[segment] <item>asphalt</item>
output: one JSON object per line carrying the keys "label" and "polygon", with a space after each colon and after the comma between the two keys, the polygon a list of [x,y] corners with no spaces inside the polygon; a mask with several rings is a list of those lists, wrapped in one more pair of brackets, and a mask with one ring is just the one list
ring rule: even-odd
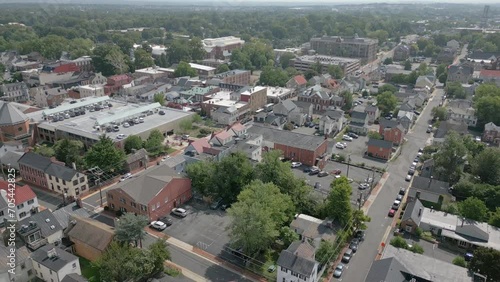
{"label": "asphalt", "polygon": [[374,260],[381,249],[381,243],[385,241],[391,230],[391,225],[394,219],[387,216],[389,210],[401,187],[408,187],[409,183],[405,181],[408,169],[417,153],[419,149],[425,146],[431,136],[426,131],[428,125],[431,118],[431,109],[438,105],[445,92],[441,89],[435,89],[433,96],[419,117],[415,125],[406,136],[407,142],[402,145],[401,155],[389,163],[387,169],[389,176],[378,195],[369,208],[368,214],[371,218],[371,222],[367,223],[366,239],[360,246],[355,256],[351,259],[350,268],[346,271],[341,279],[343,281],[364,281]]}

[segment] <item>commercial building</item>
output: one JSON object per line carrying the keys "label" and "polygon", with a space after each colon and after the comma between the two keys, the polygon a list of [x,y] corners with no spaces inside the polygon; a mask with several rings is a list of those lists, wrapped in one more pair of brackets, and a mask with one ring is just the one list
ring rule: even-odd
{"label": "commercial building", "polygon": [[360,66],[360,60],[351,58],[341,57],[336,57],[324,55],[305,55],[290,60],[290,65],[300,71],[304,72],[312,69],[315,64],[320,63],[322,66],[322,72],[324,73],[328,72],[328,66],[335,65],[341,67],[344,73],[345,74],[349,74],[359,70]]}
{"label": "commercial building", "polygon": [[206,51],[206,59],[218,59],[222,60],[230,57],[232,50],[241,48],[244,45],[245,41],[237,37],[231,36],[215,38],[207,38],[202,40],[204,50]]}
{"label": "commercial building", "polygon": [[3,94],[1,98],[3,100],[13,102],[24,102],[28,101],[30,97],[29,94],[29,90],[27,85],[23,82],[18,82],[16,83],[11,83],[0,85],[0,90]]}
{"label": "commercial building", "polygon": [[236,85],[245,86],[250,84],[250,71],[246,70],[232,70],[222,73],[220,73],[214,76],[212,80],[219,80],[219,83]]}
{"label": "commercial building", "polygon": [[60,87],[52,88],[48,86],[40,86],[38,87],[34,87],[29,90],[31,96],[34,100],[36,105],[41,108],[50,107],[54,107],[59,105],[63,103],[63,102],[69,95],[68,91]]}
{"label": "commercial building", "polygon": [[270,103],[278,103],[281,101],[286,100],[293,97],[295,93],[295,90],[293,89],[281,87],[267,87],[267,102]]}
{"label": "commercial building", "polygon": [[208,66],[193,63],[189,63],[190,67],[197,71],[198,76],[202,79],[210,78],[214,76],[215,74],[216,68],[215,68]]}
{"label": "commercial building", "polygon": [[22,112],[12,103],[0,101],[0,142],[15,141],[19,141],[25,144],[29,144],[31,140],[31,132],[29,119],[27,115]]}
{"label": "commercial building", "polygon": [[363,63],[371,62],[375,60],[376,58],[378,43],[377,39],[360,38],[356,35],[353,37],[329,36],[324,36],[320,38],[311,38],[310,43],[310,47],[318,54],[334,56],[356,58],[361,59]]}
{"label": "commercial building", "polygon": [[166,68],[152,67],[147,67],[149,68],[140,69],[136,70],[134,74],[135,77],[146,76],[150,77],[154,80],[158,78],[167,77],[172,77],[173,75],[174,70]]}
{"label": "commercial building", "polygon": [[105,95],[104,88],[104,86],[100,85],[86,85],[82,86],[79,86],[80,99],[83,98],[96,96],[94,97],[100,97]]}

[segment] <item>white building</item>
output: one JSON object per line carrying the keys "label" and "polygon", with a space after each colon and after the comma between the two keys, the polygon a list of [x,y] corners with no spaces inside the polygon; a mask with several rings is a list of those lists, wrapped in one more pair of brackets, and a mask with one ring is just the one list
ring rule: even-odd
{"label": "white building", "polygon": [[294,96],[295,91],[293,89],[281,87],[269,87],[268,85],[267,90],[267,102],[270,103],[274,103],[276,104],[280,102],[278,101],[286,100]]}
{"label": "white building", "polygon": [[209,78],[214,76],[215,74],[216,68],[215,68],[208,66],[193,63],[189,63],[190,67],[197,71],[199,77],[202,78]]}
{"label": "white building", "polygon": [[79,86],[80,98],[91,97],[93,96],[98,97],[104,96],[104,87],[101,85],[85,85],[83,86]]}
{"label": "white building", "polygon": [[9,264],[10,262],[9,256],[10,252],[10,247],[5,246],[4,244],[0,244],[0,281],[32,281],[35,277],[33,269],[32,261],[30,258],[30,253],[26,247],[27,246],[18,246],[15,253],[15,266],[14,271],[9,271],[12,269]]}
{"label": "white building", "polygon": [[61,282],[68,274],[76,274],[81,275],[81,271],[78,257],[52,245],[46,245],[33,252],[31,256],[33,266],[36,276],[44,281],[57,282]]}
{"label": "white building", "polygon": [[7,101],[18,102],[24,102],[29,100],[29,90],[25,82],[18,82],[16,83],[12,83],[0,85],[0,90],[3,94],[2,99]]}
{"label": "white building", "polygon": [[315,282],[319,281],[318,272],[319,264],[315,259],[315,249],[309,242],[295,241],[287,249],[282,251],[278,259],[277,264],[278,266],[277,281],[282,282]]}
{"label": "white building", "polygon": [[[33,214],[38,212],[39,205],[36,194],[32,190],[28,185],[20,186],[22,185],[16,185],[14,197],[15,202],[16,206],[15,212],[16,218],[19,221],[25,219]],[[0,181],[0,192],[3,201],[0,200],[0,219],[3,223],[3,218],[7,216],[7,210],[3,209],[4,205],[9,202],[8,193],[9,195],[9,182],[5,181]]]}

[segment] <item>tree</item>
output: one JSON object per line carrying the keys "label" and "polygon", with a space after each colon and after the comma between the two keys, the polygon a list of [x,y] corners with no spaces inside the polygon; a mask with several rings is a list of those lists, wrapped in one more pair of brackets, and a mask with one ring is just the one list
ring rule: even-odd
{"label": "tree", "polygon": [[352,213],[353,226],[354,230],[363,230],[367,229],[366,223],[371,221],[371,218],[365,214],[362,210],[353,210]]}
{"label": "tree", "polygon": [[487,218],[488,213],[488,209],[484,203],[484,202],[479,199],[474,197],[470,197],[463,201],[458,203],[458,208],[460,215],[466,219],[474,220],[478,221],[482,221]]}
{"label": "tree", "polygon": [[472,163],[472,173],[480,178],[481,182],[493,185],[500,185],[500,149],[496,148],[489,147],[480,152],[477,156],[473,158]]}
{"label": "tree", "polygon": [[115,240],[122,243],[127,244],[134,243],[135,246],[140,246],[142,249],[142,241],[144,238],[146,233],[144,229],[148,224],[149,221],[148,218],[142,215],[136,215],[133,213],[128,212],[121,216],[116,223],[115,228]]}
{"label": "tree", "polygon": [[435,167],[437,174],[446,177],[446,180],[452,184],[457,182],[460,178],[461,172],[466,159],[467,150],[465,146],[462,141],[462,139],[458,133],[451,131],[446,137],[444,141],[441,145],[439,150],[433,156]]}
{"label": "tree", "polygon": [[480,124],[484,124],[488,122],[492,122],[496,124],[500,123],[500,96],[488,96],[477,99],[474,105],[476,109],[476,114],[478,118]]}
{"label": "tree", "polygon": [[421,254],[425,253],[424,252],[424,251],[423,247],[422,247],[416,243],[415,243],[411,246],[412,247],[408,246],[408,250],[414,253]]}
{"label": "tree", "polygon": [[466,98],[466,93],[464,87],[458,82],[452,82],[448,84],[447,83],[446,90],[445,88],[448,97],[458,99],[462,99]]}
{"label": "tree", "polygon": [[97,275],[93,281],[139,281],[143,276],[141,266],[145,267],[147,264],[147,260],[139,261],[146,258],[142,254],[141,249],[131,247],[127,244],[120,244],[114,240],[102,255],[94,262],[92,262],[92,267],[96,269]]}
{"label": "tree", "polygon": [[279,61],[282,68],[285,69],[289,67],[290,65],[290,60],[294,59],[296,57],[293,53],[287,52],[285,52],[280,56]]}
{"label": "tree", "polygon": [[204,162],[196,162],[189,164],[186,168],[186,173],[190,180],[191,178],[191,184],[194,190],[204,196],[212,196],[213,190],[213,180],[214,182],[213,176],[215,172],[215,168],[216,164],[210,161]]}
{"label": "tree", "polygon": [[311,70],[312,70],[318,73],[318,74],[322,74],[323,72],[323,66],[319,60],[317,61],[312,65],[311,66]]}
{"label": "tree", "polygon": [[479,273],[484,276],[488,276],[488,282],[493,282],[498,281],[497,278],[500,277],[500,266],[497,261],[500,261],[500,252],[492,248],[478,247],[480,248],[475,249],[472,260],[470,261],[468,266],[469,270],[475,273]]}
{"label": "tree", "polygon": [[117,148],[114,144],[113,140],[108,137],[104,135],[100,137],[99,141],[92,146],[87,152],[84,157],[85,163],[88,168],[98,167],[105,172],[109,172],[118,171],[122,168],[123,162],[125,159],[125,153],[121,150]]}
{"label": "tree", "polygon": [[385,115],[395,110],[395,109],[397,105],[397,100],[396,96],[392,93],[388,91],[387,91],[377,95],[377,105],[383,115]]}
{"label": "tree", "polygon": [[447,74],[445,73],[442,74],[438,76],[438,81],[441,83],[445,84],[447,80]]}
{"label": "tree", "polygon": [[226,72],[230,70],[227,64],[222,64],[218,66],[216,70],[217,75],[218,74]]}
{"label": "tree", "polygon": [[154,61],[150,53],[149,53],[145,50],[141,48],[137,48],[134,53],[134,57],[135,59],[134,64],[136,69],[139,69],[146,68],[154,66]]}
{"label": "tree", "polygon": [[350,196],[352,192],[352,188],[345,176],[341,176],[341,177],[335,180],[331,184],[331,190],[327,198],[327,203],[325,207],[325,213],[327,217],[338,222],[342,226],[346,225],[350,221],[352,217],[352,209],[350,201]]}
{"label": "tree", "polygon": [[412,63],[408,60],[406,60],[404,64],[404,70],[412,70]]}
{"label": "tree", "polygon": [[260,74],[259,83],[262,85],[277,86],[284,87],[289,79],[288,73],[280,68],[276,68],[268,66],[265,66]]}
{"label": "tree", "polygon": [[182,133],[185,133],[191,130],[192,128],[192,120],[184,119],[179,123],[179,127]]}
{"label": "tree", "polygon": [[475,91],[474,100],[477,101],[482,98],[487,97],[496,97],[500,96],[500,87],[494,84],[490,83],[484,83],[477,87]]}
{"label": "tree", "polygon": [[466,268],[467,264],[463,256],[458,256],[454,258],[452,262],[453,264],[458,266]]}
{"label": "tree", "polygon": [[165,147],[164,142],[165,138],[161,132],[159,130],[155,129],[156,130],[151,131],[149,136],[144,145],[144,147],[148,152],[150,154],[154,156],[157,156],[161,154],[165,151]]}
{"label": "tree", "polygon": [[35,146],[34,152],[38,154],[49,158],[55,156],[55,152],[53,148],[49,147],[48,146],[44,144],[45,145],[40,145],[36,147]]}
{"label": "tree", "polygon": [[174,72],[174,76],[177,77],[182,77],[186,76],[193,77],[197,76],[197,72],[187,63],[183,61],[181,61],[178,65]]}
{"label": "tree", "polygon": [[278,187],[271,183],[264,184],[260,180],[256,180],[245,187],[238,196],[238,201],[229,208],[228,213],[232,220],[229,226],[231,242],[233,246],[242,247],[245,254],[252,256],[263,250],[268,249],[280,235],[280,229],[291,221],[291,217],[294,213],[293,204],[289,196],[281,193]]}
{"label": "tree", "polygon": [[391,84],[387,83],[378,88],[378,93],[388,92],[395,93],[398,91],[398,88]]}
{"label": "tree", "polygon": [[388,65],[393,63],[393,59],[388,57],[389,58],[386,58],[383,62],[384,65]]}
{"label": "tree", "polygon": [[195,37],[190,40],[189,41],[188,45],[191,58],[191,60],[196,61],[200,61],[204,59],[206,53],[203,47],[203,44],[200,38],[196,37]]}
{"label": "tree", "polygon": [[167,248],[168,245],[164,239],[158,239],[158,240],[149,246],[146,253],[147,257],[151,258],[152,262],[153,268],[152,274],[160,273],[164,271],[164,265],[166,260],[170,260],[171,258],[169,250]]}
{"label": "tree", "polygon": [[246,155],[240,152],[237,152],[225,157],[217,163],[214,173],[214,178],[218,181],[214,181],[212,189],[214,189],[214,194],[230,203],[234,202],[240,193],[240,191],[254,179],[254,172],[253,167]]}
{"label": "tree", "polygon": [[329,74],[336,79],[341,79],[344,75],[344,73],[341,67],[337,65],[332,65],[328,66],[328,74]]}
{"label": "tree", "polygon": [[132,153],[134,150],[138,150],[142,148],[143,148],[143,143],[142,138],[136,135],[131,135],[127,137],[124,142],[124,149],[127,155],[128,154]]}
{"label": "tree", "polygon": [[315,255],[316,260],[318,261],[320,265],[325,265],[329,263],[330,261],[334,256],[335,249],[335,245],[334,242],[330,241],[326,240],[328,241],[321,241],[320,245]]}
{"label": "tree", "polygon": [[182,62],[185,61],[189,62],[192,58],[191,59],[190,49],[186,41],[184,40],[174,40],[170,46],[169,47],[167,54],[167,60],[169,65]]}
{"label": "tree", "polygon": [[498,227],[500,228],[500,208],[497,207],[495,212],[492,212],[490,215],[489,224],[493,226]]}
{"label": "tree", "polygon": [[305,75],[306,80],[309,80],[315,76],[319,75],[319,73],[314,70],[310,69],[312,70],[306,70],[308,71],[304,72],[304,77]]}
{"label": "tree", "polygon": [[344,111],[348,111],[348,110],[352,109],[353,103],[353,94],[349,91],[348,90],[341,92],[340,95],[344,100],[344,104],[342,107],[342,108]]}
{"label": "tree", "polygon": [[283,226],[280,230],[280,235],[281,241],[282,241],[284,246],[288,246],[295,241],[299,240],[299,237],[297,233],[289,227],[287,226]]}
{"label": "tree", "polygon": [[165,95],[162,91],[162,93],[158,93],[154,95],[154,102],[158,103],[163,106],[165,105]]}
{"label": "tree", "polygon": [[54,146],[55,155],[57,160],[65,162],[67,166],[71,167],[74,162],[76,166],[77,165],[81,165],[82,161],[81,154],[84,147],[83,143],[81,141],[75,140],[63,139],[56,142]]}
{"label": "tree", "polygon": [[112,49],[106,56],[104,59],[106,62],[114,68],[114,74],[122,74],[128,72],[129,68],[129,63],[128,58],[123,52],[118,49]]}
{"label": "tree", "polygon": [[437,107],[434,107],[431,111],[432,114],[435,119],[440,119],[438,120],[443,121],[447,119],[448,112],[446,108],[441,106]]}
{"label": "tree", "polygon": [[445,64],[441,64],[437,66],[436,70],[436,74],[435,74],[438,78],[442,75],[446,74],[447,72],[447,65]]}
{"label": "tree", "polygon": [[408,249],[408,245],[405,239],[399,236],[395,236],[390,240],[390,244],[395,247],[398,248]]}
{"label": "tree", "polygon": [[1,76],[0,74],[0,79],[3,78],[3,74],[4,74],[6,69],[5,64],[4,66],[1,62],[0,64],[0,72]]}
{"label": "tree", "polygon": [[374,139],[383,140],[383,137],[379,132],[375,131],[370,131],[368,132],[368,136],[370,139]]}

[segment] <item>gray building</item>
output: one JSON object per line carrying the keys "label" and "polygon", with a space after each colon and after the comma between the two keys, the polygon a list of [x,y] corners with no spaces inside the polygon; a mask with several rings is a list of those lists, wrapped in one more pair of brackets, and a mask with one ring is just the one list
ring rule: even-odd
{"label": "gray building", "polygon": [[378,40],[358,37],[357,34],[352,37],[330,36],[325,36],[318,38],[311,38],[310,43],[310,48],[318,53],[318,54],[334,56],[356,58],[360,58],[364,63],[374,61],[376,57],[378,45]]}
{"label": "gray building", "polygon": [[4,84],[0,86],[0,92],[4,94],[2,96],[1,98],[6,101],[15,102],[25,102],[29,100],[29,91],[28,87],[25,82],[16,82],[18,83],[14,83]]}

